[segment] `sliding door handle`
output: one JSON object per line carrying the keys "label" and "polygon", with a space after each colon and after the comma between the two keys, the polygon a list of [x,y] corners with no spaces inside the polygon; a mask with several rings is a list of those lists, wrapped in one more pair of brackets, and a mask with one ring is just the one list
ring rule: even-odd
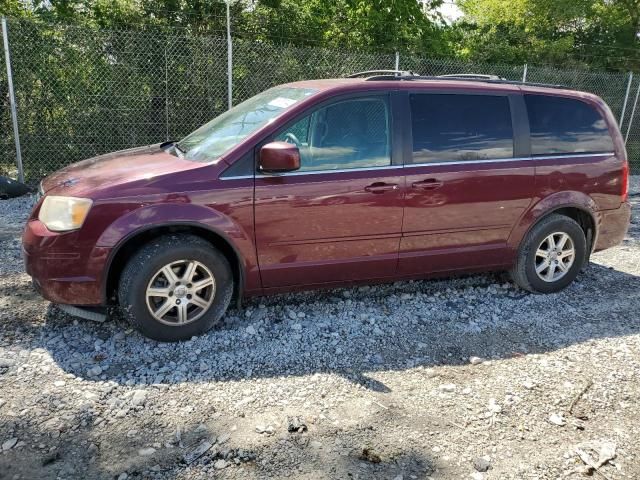
{"label": "sliding door handle", "polygon": [[400,187],[396,184],[393,184],[381,182],[376,182],[372,184],[365,187],[365,191],[378,194],[384,193],[390,191],[396,190]]}
{"label": "sliding door handle", "polygon": [[443,182],[436,180],[438,179],[430,178],[424,180],[412,183],[412,187],[416,189],[425,190],[434,190],[439,188],[443,186]]}

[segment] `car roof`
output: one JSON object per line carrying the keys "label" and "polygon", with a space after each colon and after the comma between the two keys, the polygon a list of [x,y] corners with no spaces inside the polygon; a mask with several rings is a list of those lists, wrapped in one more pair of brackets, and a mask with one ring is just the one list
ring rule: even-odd
{"label": "car roof", "polygon": [[289,83],[288,86],[303,88],[309,88],[330,93],[346,93],[359,90],[376,90],[380,89],[407,90],[439,90],[491,92],[517,92],[579,98],[599,102],[600,98],[591,93],[574,90],[558,86],[531,84],[513,81],[472,80],[430,77],[414,78],[409,77],[408,79],[396,78],[381,79],[371,78],[348,78],[307,80]]}

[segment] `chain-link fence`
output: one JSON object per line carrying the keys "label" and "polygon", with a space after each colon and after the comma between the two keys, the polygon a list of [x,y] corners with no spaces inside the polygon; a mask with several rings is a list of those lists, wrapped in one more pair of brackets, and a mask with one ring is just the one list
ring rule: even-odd
{"label": "chain-link fence", "polygon": [[[180,138],[225,110],[228,104],[227,41],[224,37],[187,36],[182,29],[170,32],[110,31],[74,26],[53,25],[27,20],[8,19],[9,43],[25,179],[32,183],[64,165],[99,154],[135,146]],[[538,66],[469,63],[453,60],[436,60],[417,55],[344,51],[276,44],[233,38],[232,99],[235,104],[274,85],[302,79],[340,77],[359,71],[374,69],[394,69],[399,58],[399,68],[430,75],[457,73],[495,74],[509,79],[558,84],[595,93],[606,99],[618,119],[625,103],[629,74],[560,69]],[[8,95],[7,76],[3,53],[0,75],[0,95],[3,105],[0,115],[0,174],[16,176],[16,156]],[[635,112],[627,147],[634,171],[640,171],[640,107]],[[640,80],[640,76],[632,83],[622,130],[626,134]]]}

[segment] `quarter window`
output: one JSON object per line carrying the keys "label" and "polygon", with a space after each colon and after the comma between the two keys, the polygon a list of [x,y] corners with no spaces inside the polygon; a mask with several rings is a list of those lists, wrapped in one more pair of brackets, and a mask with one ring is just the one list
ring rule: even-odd
{"label": "quarter window", "polygon": [[368,97],[343,101],[321,108],[286,128],[276,136],[275,140],[289,142],[298,146],[301,158],[301,171],[338,170],[371,167],[387,166],[391,164],[390,147],[390,125],[387,98],[377,97]]}
{"label": "quarter window", "polygon": [[568,98],[539,95],[524,95],[529,117],[531,136],[531,147],[533,155],[612,152],[614,148],[605,120],[595,108],[582,101]]}
{"label": "quarter window", "polygon": [[413,146],[413,163],[466,161],[509,158],[513,156],[513,132],[509,101],[506,96],[453,94],[412,94],[410,99],[412,118]]}

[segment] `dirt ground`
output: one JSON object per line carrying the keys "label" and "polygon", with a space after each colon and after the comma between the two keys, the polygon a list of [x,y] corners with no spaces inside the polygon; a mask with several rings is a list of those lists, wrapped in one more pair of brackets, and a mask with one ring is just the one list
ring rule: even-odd
{"label": "dirt ground", "polygon": [[593,256],[591,264],[571,287],[559,294],[540,296],[521,292],[498,274],[294,294],[247,301],[243,310],[230,310],[222,327],[182,344],[160,344],[147,340],[114,320],[99,324],[70,318],[36,295],[22,270],[19,235],[32,201],[28,198],[0,201],[0,479],[80,478],[85,479],[253,479],[277,478],[324,479],[580,479],[595,469],[594,479],[640,479],[640,190],[636,186],[631,197],[634,209],[631,230],[622,245]]}

